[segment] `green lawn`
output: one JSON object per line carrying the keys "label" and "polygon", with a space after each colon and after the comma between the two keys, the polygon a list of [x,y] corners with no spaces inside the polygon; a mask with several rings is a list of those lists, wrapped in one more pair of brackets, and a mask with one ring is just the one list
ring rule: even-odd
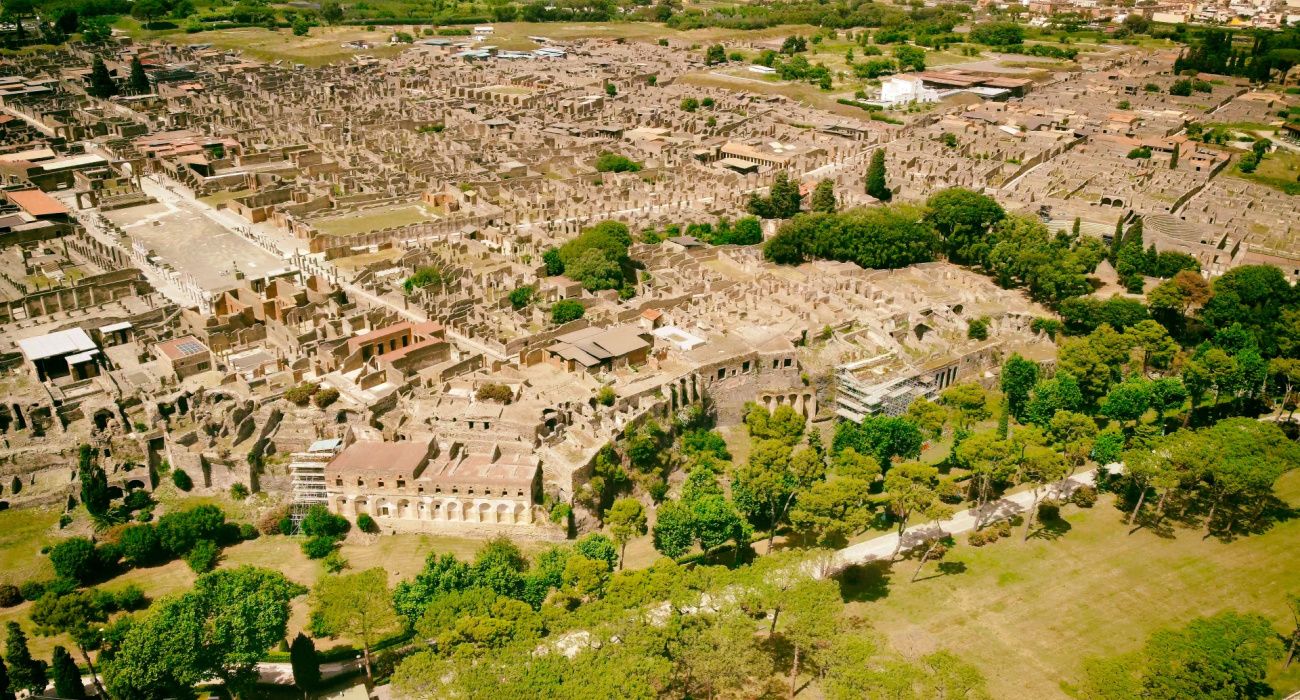
{"label": "green lawn", "polygon": [[[340,548],[352,571],[381,566],[388,571],[390,584],[416,576],[430,552],[451,553],[464,560],[472,560],[484,541],[480,539],[422,534],[403,534],[379,537],[355,535]],[[57,514],[44,511],[2,511],[0,520],[0,581],[22,582],[31,578],[52,579],[53,572],[46,558],[39,553],[40,546],[55,538],[46,531],[57,521]],[[301,538],[271,536],[240,543],[224,550],[219,568],[229,568],[251,565],[275,569],[291,580],[310,587],[324,571],[320,564],[307,558],[301,551]],[[173,561],[161,566],[130,570],[98,587],[114,592],[132,584],[140,587],[151,600],[185,591],[192,586],[196,576],[183,561]],[[29,619],[31,603],[24,603],[16,607],[0,610],[0,626],[11,620],[18,621],[28,632],[31,650],[36,657],[49,659],[54,645],[71,646],[66,636],[44,637],[37,635]],[[289,633],[290,637],[306,627],[310,612],[306,596],[294,600]],[[184,508],[211,501],[226,508],[229,504],[219,499],[191,497],[184,500]],[[546,544],[520,541],[519,546],[527,555],[543,549]],[[321,641],[322,649],[348,642],[348,639]]]}
{"label": "green lawn", "polygon": [[39,550],[57,538],[54,528],[60,515],[55,509],[34,510],[10,510],[0,511],[0,583],[11,583],[16,585],[33,578],[48,578],[53,576],[53,571],[46,557]]}
{"label": "green lawn", "polygon": [[[869,568],[845,590],[851,599],[850,612],[868,619],[896,647],[908,655],[947,649],[982,668],[994,697],[1061,698],[1081,676],[1081,663],[1087,656],[1125,653],[1140,648],[1153,630],[1182,624],[1195,617],[1230,610],[1258,612],[1273,620],[1280,632],[1289,628],[1284,593],[1300,589],[1300,517],[1284,522],[1265,533],[1225,543],[1215,539],[1202,540],[1200,532],[1182,529],[1167,539],[1143,530],[1131,535],[1108,497],[1089,510],[1066,507],[1063,518],[1070,524],[1057,538],[1021,541],[1019,535],[979,549],[962,544],[946,560],[959,572],[909,583],[915,563],[907,560],[890,573]],[[1278,663],[1270,680],[1282,696],[1300,689],[1300,665],[1283,674]],[[1300,506],[1300,472],[1293,471],[1284,478],[1279,491],[1293,507]]]}

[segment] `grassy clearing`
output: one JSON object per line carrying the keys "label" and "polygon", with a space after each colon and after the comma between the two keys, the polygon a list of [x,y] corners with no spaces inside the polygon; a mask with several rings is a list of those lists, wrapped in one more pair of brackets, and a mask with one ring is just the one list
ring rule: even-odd
{"label": "grassy clearing", "polygon": [[429,221],[435,217],[422,206],[411,205],[399,207],[385,208],[376,211],[316,220],[311,223],[324,235],[346,235],[402,226]]}
{"label": "grassy clearing", "polygon": [[49,578],[53,576],[53,570],[45,556],[40,551],[42,547],[55,541],[57,537],[53,529],[58,521],[59,513],[53,509],[11,510],[0,511],[0,583],[20,584],[25,581],[36,578]]}
{"label": "grassy clearing", "polygon": [[1233,176],[1252,181],[1265,186],[1270,187],[1291,195],[1300,194],[1300,153],[1279,148],[1265,157],[1259,164],[1255,172],[1250,174],[1243,173],[1234,165],[1229,171]]}
{"label": "grassy clearing", "polygon": [[[1283,595],[1300,581],[1300,557],[1295,556],[1296,542],[1300,542],[1300,518],[1281,523],[1266,533],[1226,543],[1183,529],[1166,539],[1143,530],[1129,536],[1121,513],[1106,498],[1090,511],[1067,507],[1063,514],[1068,523],[1049,539],[1034,538],[1023,544],[1019,535],[984,548],[958,547],[947,561],[955,573],[944,575],[932,567],[931,578],[908,584],[915,563],[869,569],[845,588],[852,612],[872,621],[894,646],[911,655],[947,648],[983,670],[994,697],[1060,698],[1082,675],[1082,662],[1087,656],[1120,654],[1141,648],[1152,631],[1225,610],[1254,611],[1272,619],[1279,630],[1289,629]],[[1282,695],[1300,688],[1300,666],[1283,674],[1278,663],[1270,680]],[[1294,506],[1300,505],[1300,472],[1290,472],[1280,484],[1279,494]]]}
{"label": "grassy clearing", "polygon": [[[246,57],[271,62],[282,60],[313,66],[318,66],[349,59],[357,55],[392,56],[406,49],[409,45],[386,45],[392,31],[355,27],[324,27],[312,29],[308,36],[294,37],[289,30],[272,31],[264,28],[227,29],[190,34],[170,32],[161,36],[168,41],[183,44],[211,44],[214,48],[241,51]],[[345,49],[341,44],[353,41],[367,41],[373,48],[362,50]]]}

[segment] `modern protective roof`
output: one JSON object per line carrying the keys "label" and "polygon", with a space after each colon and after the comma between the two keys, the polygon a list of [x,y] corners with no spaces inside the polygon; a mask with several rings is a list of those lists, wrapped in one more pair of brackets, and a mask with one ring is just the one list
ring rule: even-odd
{"label": "modern protective roof", "polygon": [[98,349],[94,342],[86,332],[78,327],[37,337],[19,340],[18,344],[24,356],[30,361],[45,359],[86,352]]}

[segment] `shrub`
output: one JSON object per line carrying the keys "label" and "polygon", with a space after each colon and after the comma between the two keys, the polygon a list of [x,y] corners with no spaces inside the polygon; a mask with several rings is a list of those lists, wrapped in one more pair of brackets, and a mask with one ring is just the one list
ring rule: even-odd
{"label": "shrub", "polygon": [[1003,538],[1010,537],[1011,535],[1012,525],[1010,521],[1004,520],[997,523],[993,531],[996,532],[998,537]]}
{"label": "shrub", "polygon": [[517,311],[527,307],[532,300],[535,293],[535,288],[530,285],[526,285],[515,289],[508,296],[512,308]]}
{"label": "shrub", "polygon": [[981,547],[996,541],[998,538],[996,532],[992,531],[975,531],[970,534],[968,538],[969,545],[975,547]]}
{"label": "shrub", "polygon": [[366,533],[371,533],[371,534],[379,532],[379,527],[373,518],[369,514],[363,513],[357,516],[356,523],[359,530]]}
{"label": "shrub", "polygon": [[230,489],[230,495],[232,499],[239,501],[245,500],[249,495],[249,491],[248,487],[241,483],[234,483]]}
{"label": "shrub", "polygon": [[183,470],[178,468],[172,472],[172,480],[174,485],[179,489],[186,492],[190,491],[193,487],[193,482],[189,475]]}
{"label": "shrub", "polygon": [[71,579],[84,583],[90,580],[97,568],[99,561],[94,543],[84,537],[73,537],[58,543],[51,548],[49,556],[57,576]]}
{"label": "shrub", "polygon": [[349,566],[348,561],[343,557],[339,551],[334,550],[322,559],[322,563],[326,571],[330,573],[338,573]]}
{"label": "shrub", "polygon": [[239,526],[239,538],[244,541],[257,539],[260,535],[259,529],[250,523],[241,523]]}
{"label": "shrub", "polygon": [[329,512],[324,506],[316,505],[309,509],[301,524],[302,533],[310,537],[322,536],[332,538],[342,537],[350,528],[350,523],[343,517]]}
{"label": "shrub", "polygon": [[988,336],[989,318],[981,317],[970,322],[968,328],[968,338],[975,340],[986,340]]}
{"label": "shrub", "polygon": [[1041,522],[1058,520],[1060,516],[1060,506],[1055,503],[1049,503],[1045,502],[1038,505],[1038,517]]}
{"label": "shrub", "polygon": [[332,387],[327,387],[319,390],[313,397],[313,402],[317,407],[322,409],[326,408],[337,401],[340,395],[339,391]]}
{"label": "shrub", "polygon": [[122,530],[119,541],[123,556],[129,565],[135,567],[150,566],[162,562],[166,557],[166,553],[161,541],[156,526],[145,524],[138,524],[126,527]]}
{"label": "shrub", "polygon": [[509,386],[496,383],[488,383],[479,387],[476,393],[477,399],[481,401],[494,401],[509,404],[513,398],[514,392]]}
{"label": "shrub", "polygon": [[319,385],[311,382],[303,382],[291,388],[285,392],[284,398],[292,403],[299,406],[305,406],[319,389]]}
{"label": "shrub", "polygon": [[1082,508],[1090,508],[1094,506],[1098,498],[1097,489],[1092,486],[1085,485],[1077,488],[1071,496],[1070,502]]}
{"label": "shrub", "polygon": [[129,612],[144,609],[148,604],[148,600],[143,591],[140,587],[134,584],[129,584],[124,588],[117,592],[115,596],[115,605],[121,610]]}
{"label": "shrub", "polygon": [[261,534],[268,535],[282,534],[279,522],[283,519],[287,519],[290,509],[288,505],[281,505],[270,509],[264,512],[259,516],[256,527]]}
{"label": "shrub", "polygon": [[634,161],[622,155],[609,152],[604,152],[599,155],[594,166],[598,172],[613,172],[617,173],[626,172],[637,172],[641,170],[643,166],[640,162]]}
{"label": "shrub", "polygon": [[609,386],[602,386],[598,392],[597,391],[596,399],[599,404],[605,406],[612,406],[617,398],[614,390]]}
{"label": "shrub", "polygon": [[65,513],[60,516],[59,521],[59,525],[60,529],[65,528],[72,523],[73,519],[71,515],[67,513]]}
{"label": "shrub", "polygon": [[585,309],[582,304],[576,301],[567,299],[560,301],[553,305],[551,312],[553,324],[562,324],[582,318],[585,313]]}
{"label": "shrub", "polygon": [[185,561],[196,574],[202,574],[211,571],[216,565],[220,556],[220,551],[216,543],[211,540],[204,539],[196,542],[185,556]]}
{"label": "shrub", "polygon": [[18,586],[8,583],[0,584],[0,608],[6,608],[15,606],[23,601],[23,597]]}
{"label": "shrub", "polygon": [[21,597],[26,601],[34,601],[40,598],[45,592],[49,584],[47,581],[41,581],[31,580],[20,584],[19,589]]}
{"label": "shrub", "polygon": [[330,553],[335,551],[336,538],[324,535],[318,535],[305,540],[302,544],[302,550],[306,556],[311,559],[321,559],[327,557]]}

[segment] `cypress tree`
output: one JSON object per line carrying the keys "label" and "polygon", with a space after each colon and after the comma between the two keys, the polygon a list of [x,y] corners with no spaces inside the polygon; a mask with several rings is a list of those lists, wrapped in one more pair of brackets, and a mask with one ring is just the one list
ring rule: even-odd
{"label": "cypress tree", "polygon": [[88,91],[92,96],[105,99],[117,94],[117,88],[102,58],[96,57],[92,65],[91,84]]}
{"label": "cypress tree", "polygon": [[111,499],[106,474],[102,468],[93,463],[93,452],[89,445],[82,445],[79,463],[79,472],[81,487],[81,500],[90,514],[98,516],[107,512]]}
{"label": "cypress tree", "polygon": [[321,679],[318,656],[314,644],[310,638],[300,632],[290,645],[290,659],[295,685],[307,695],[309,691],[318,686]]}
{"label": "cypress tree", "polygon": [[880,201],[885,202],[890,201],[892,194],[886,184],[885,155],[884,148],[880,148],[873,152],[866,176],[866,193]]}
{"label": "cypress tree", "polygon": [[131,62],[129,83],[131,91],[135,94],[146,94],[151,93],[151,85],[138,56],[134,56]]}
{"label": "cypress tree", "polygon": [[10,679],[4,661],[0,658],[0,700],[15,700],[15,693],[11,687]]}
{"label": "cypress tree", "polygon": [[1171,156],[1170,165],[1170,169],[1177,169],[1180,153],[1180,144],[1176,143],[1173,151]]}
{"label": "cypress tree", "polygon": [[85,689],[79,669],[69,652],[62,646],[55,646],[53,650],[51,673],[56,694],[61,698],[65,698],[69,700],[82,700],[86,698]]}
{"label": "cypress tree", "polygon": [[837,206],[833,182],[829,180],[822,180],[816,187],[813,193],[810,207],[813,212],[832,213],[836,210]]}
{"label": "cypress tree", "polygon": [[17,622],[11,621],[7,623],[7,634],[5,658],[9,665],[10,683],[11,690],[28,689],[34,694],[43,691],[47,684],[47,680],[44,662],[34,659],[30,652],[26,635]]}
{"label": "cypress tree", "polygon": [[1118,253],[1123,243],[1124,233],[1123,225],[1124,221],[1122,217],[1121,219],[1117,221],[1110,247],[1109,258],[1113,265],[1117,259]]}

